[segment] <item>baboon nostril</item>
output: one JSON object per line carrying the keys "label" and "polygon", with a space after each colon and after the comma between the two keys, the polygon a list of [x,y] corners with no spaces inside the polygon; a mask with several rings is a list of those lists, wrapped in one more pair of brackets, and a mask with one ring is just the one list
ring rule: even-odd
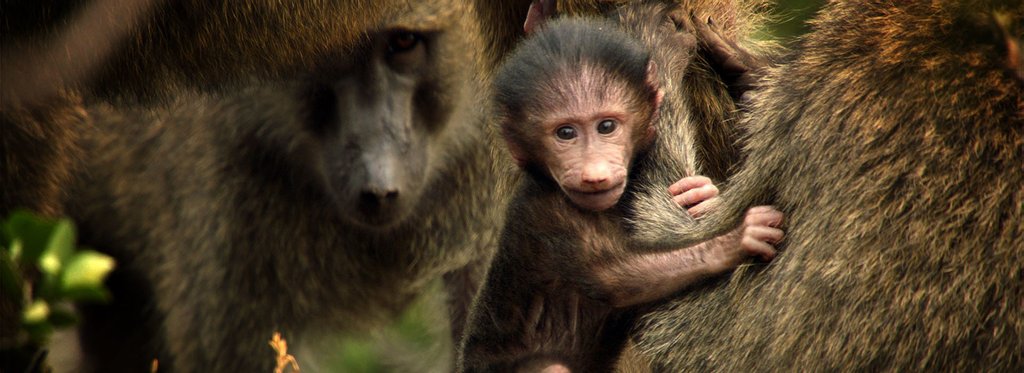
{"label": "baboon nostril", "polygon": [[371,188],[361,191],[360,199],[365,203],[374,204],[382,204],[391,202],[397,199],[399,194],[398,190],[394,189],[388,189]]}

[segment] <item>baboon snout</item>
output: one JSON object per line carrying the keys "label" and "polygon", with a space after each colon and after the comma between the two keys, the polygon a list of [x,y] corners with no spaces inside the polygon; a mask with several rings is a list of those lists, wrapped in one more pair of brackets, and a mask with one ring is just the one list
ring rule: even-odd
{"label": "baboon snout", "polygon": [[402,220],[405,215],[407,206],[402,199],[403,194],[397,186],[366,186],[361,188],[356,199],[356,208],[358,212],[357,218],[362,223],[370,226],[385,227]]}
{"label": "baboon snout", "polygon": [[385,217],[390,216],[400,203],[406,191],[402,190],[402,181],[408,177],[400,161],[391,157],[380,156],[373,162],[368,162],[367,173],[362,185],[357,188],[359,209],[365,214]]}
{"label": "baboon snout", "polygon": [[408,215],[415,204],[420,192],[417,188],[416,181],[422,179],[422,164],[397,155],[392,152],[373,152],[362,159],[361,170],[355,169],[349,178],[348,200],[355,208],[351,217],[360,224],[376,228],[385,228],[401,221]]}
{"label": "baboon snout", "polygon": [[580,183],[579,190],[588,192],[603,191],[616,186],[624,181],[624,176],[615,166],[607,162],[589,162],[583,166],[580,175]]}
{"label": "baboon snout", "polygon": [[363,189],[360,194],[360,199],[362,203],[367,204],[385,205],[393,202],[399,198],[399,191],[397,187],[377,187],[368,187]]}
{"label": "baboon snout", "polygon": [[603,163],[595,163],[584,166],[581,177],[584,184],[599,188],[609,181],[611,179],[612,173],[609,167]]}

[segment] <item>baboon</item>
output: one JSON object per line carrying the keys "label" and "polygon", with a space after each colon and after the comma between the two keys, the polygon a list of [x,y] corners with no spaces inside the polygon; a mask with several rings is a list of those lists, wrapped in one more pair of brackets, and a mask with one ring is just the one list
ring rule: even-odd
{"label": "baboon", "polygon": [[[727,65],[714,62],[705,50],[700,52],[690,64],[681,84],[686,99],[684,104],[696,131],[695,144],[695,154],[700,161],[700,173],[719,181],[726,180],[734,171],[735,165],[742,159],[737,142],[739,134],[735,125],[739,118],[736,101],[730,98],[730,90],[744,88],[740,85],[726,85],[716,69]],[[701,19],[713,17],[724,41],[736,40],[752,56],[768,62],[775,54],[775,47],[769,42],[754,42],[750,35],[763,18],[759,10],[764,0],[663,0],[668,4],[676,4]],[[524,35],[523,24],[532,0],[474,0],[473,5],[477,8],[486,49],[484,56],[486,72],[493,71]],[[639,0],[563,0],[551,2],[556,14],[572,16],[594,16],[607,14],[619,7]],[[703,35],[698,35],[698,42],[705,43]]]}
{"label": "baboon", "polygon": [[[645,157],[659,129],[677,124],[673,120],[656,122],[664,95],[659,82],[678,79],[696,46],[692,33],[676,31],[679,24],[668,15],[677,8],[653,3],[642,3],[624,8],[620,18],[645,22],[631,27],[657,48],[669,48],[653,57],[640,41],[620,30],[617,24],[598,18],[577,18],[546,23],[506,61],[494,80],[495,112],[514,159],[528,176],[512,201],[499,249],[473,313],[464,348],[461,368],[466,371],[537,371],[566,370],[590,372],[610,369],[618,355],[638,305],[659,300],[701,279],[733,269],[751,255],[769,259],[776,254],[769,243],[781,241],[781,214],[766,207],[751,210],[746,224],[734,232],[694,246],[666,251],[632,250],[625,226],[625,215],[647,213],[619,205],[620,198],[633,192],[630,179],[643,170],[632,165]],[[717,191],[706,177],[688,177],[668,188],[682,206],[691,205],[690,211],[703,210]],[[528,34],[537,29],[552,4],[542,0],[532,5],[525,26]]]}
{"label": "baboon", "polygon": [[15,206],[30,208],[44,215],[57,216],[61,210],[59,202],[65,191],[60,188],[71,176],[74,160],[80,157],[77,143],[78,131],[64,131],[64,127],[81,127],[87,125],[87,115],[81,104],[80,96],[69,93],[42,103],[5,107],[0,115],[0,154],[5,154],[0,165],[4,192],[0,196],[0,206],[9,207],[2,210],[4,217]]}
{"label": "baboon", "polygon": [[[738,69],[741,77],[755,72],[742,70],[747,62],[764,59],[771,52],[754,45],[752,50],[731,50],[749,19],[757,21],[757,2],[709,1],[681,2],[646,0],[655,3],[678,5],[676,24],[690,22],[688,15],[705,20],[712,11],[720,16],[713,32],[715,40],[707,39],[711,31],[694,26],[685,26],[699,30],[697,41],[706,47],[702,52],[693,54],[691,62],[682,67],[666,69],[666,76],[684,78],[680,81],[671,79],[659,83],[667,93],[678,97],[674,105],[664,105],[660,113],[681,124],[671,127],[672,133],[659,135],[661,145],[653,147],[654,154],[647,159],[656,160],[643,167],[649,169],[637,183],[637,192],[629,196],[639,210],[660,212],[651,214],[638,214],[630,217],[633,244],[650,249],[671,249],[700,242],[692,239],[692,218],[664,196],[664,186],[678,180],[681,173],[691,175],[699,173],[711,176],[727,175],[738,158],[735,147],[735,130],[730,122],[737,118],[736,104],[730,95],[743,87],[727,87],[714,68]],[[520,4],[525,10],[517,11],[512,9],[513,2],[497,4],[491,7],[476,2],[486,41],[491,47],[485,57],[485,66],[505,58],[503,54],[516,43],[521,33],[512,30],[524,27],[521,19],[528,18],[529,9],[553,9],[556,14],[588,14],[594,12],[611,16],[620,25],[639,28],[647,24],[644,20],[656,16],[648,11],[615,12],[625,1],[561,1],[533,0],[532,5]],[[654,45],[661,40],[642,29],[627,30],[646,43]],[[676,49],[655,46],[650,47],[653,53],[662,53]],[[510,13],[522,16],[519,21],[507,20]],[[709,55],[723,52],[740,54],[733,56]],[[708,42],[727,41],[707,48]],[[672,233],[677,231],[691,234],[679,236]],[[718,62],[718,66],[711,66],[710,59]],[[637,9],[655,9],[650,6]],[[758,62],[751,67],[765,64]],[[683,152],[676,149],[692,149]]]}
{"label": "baboon", "polygon": [[[75,142],[79,129],[86,120],[81,97],[71,88],[99,67],[110,48],[127,33],[125,29],[144,13],[153,1],[128,2],[121,0],[100,0],[87,7],[63,30],[57,30],[60,16],[67,12],[72,4],[4,1],[0,24],[0,40],[4,47],[0,54],[0,134],[0,181],[4,191],[0,198],[0,216],[6,216],[16,207],[28,208],[45,215],[55,216],[61,213],[60,203],[75,160],[82,155]],[[41,24],[51,24],[55,30],[45,30]],[[112,18],[122,22],[111,22]]]}
{"label": "baboon", "polygon": [[453,334],[460,334],[466,310],[494,246],[504,204],[491,154],[491,137],[481,115],[479,95],[485,89],[476,78],[479,44],[472,9],[454,1],[419,3],[352,48],[323,53],[309,72],[293,78],[256,84],[232,93],[183,97],[166,110],[125,111],[100,104],[90,112],[97,129],[83,134],[89,157],[68,201],[68,213],[80,224],[83,242],[113,253],[119,264],[109,283],[114,296],[112,305],[83,307],[82,345],[90,369],[98,371],[141,370],[158,357],[161,371],[257,371],[270,369],[265,338],[278,329],[295,345],[318,330],[360,331],[394,315],[434,279],[444,277],[452,294]]}
{"label": "baboon", "polygon": [[751,130],[746,142],[746,162],[720,196],[722,204],[698,221],[692,235],[695,241],[728,230],[750,205],[771,203],[787,214],[787,237],[780,256],[767,268],[740,269],[728,279],[691,292],[645,316],[637,338],[638,347],[663,370],[774,371],[798,368],[814,371],[1024,371],[1024,187],[1024,85],[1019,48],[1024,29],[1024,3],[1017,1],[868,1],[830,2],[811,23],[812,29],[790,61],[772,69],[753,98],[746,126]]}
{"label": "baboon", "polygon": [[5,189],[0,202],[0,215],[5,216],[15,208],[24,207],[52,216],[61,212],[59,192],[67,191],[67,171],[82,154],[76,147],[67,145],[65,139],[77,137],[80,120],[60,121],[67,112],[81,112],[80,98],[114,100],[120,104],[165,103],[184,90],[222,91],[240,87],[255,79],[262,81],[302,71],[322,52],[352,47],[363,32],[379,26],[387,17],[409,6],[404,1],[328,0],[284,4],[270,1],[247,2],[243,5],[228,1],[162,1],[158,0],[30,1],[8,0],[0,4],[0,42],[4,47],[0,54],[0,120],[0,136],[0,183]]}

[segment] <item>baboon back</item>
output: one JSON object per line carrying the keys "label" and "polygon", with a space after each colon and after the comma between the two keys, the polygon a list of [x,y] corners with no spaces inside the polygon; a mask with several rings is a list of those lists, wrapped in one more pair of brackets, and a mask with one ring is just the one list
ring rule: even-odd
{"label": "baboon back", "polygon": [[787,214],[787,235],[782,255],[766,268],[750,267],[703,289],[690,292],[646,317],[638,337],[638,347],[667,371],[686,369],[761,371],[789,370],[795,367],[812,370],[958,370],[1019,371],[1024,363],[1023,270],[1024,244],[1024,103],[1018,51],[1024,8],[1019,2],[981,1],[952,2],[900,1],[832,2],[815,20],[795,59],[771,72],[750,113],[747,161],[723,196],[732,213],[754,204],[773,203]]}

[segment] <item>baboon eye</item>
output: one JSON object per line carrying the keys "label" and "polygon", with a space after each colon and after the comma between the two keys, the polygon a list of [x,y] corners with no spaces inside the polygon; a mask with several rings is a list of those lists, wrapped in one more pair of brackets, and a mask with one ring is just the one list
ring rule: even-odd
{"label": "baboon eye", "polygon": [[422,37],[416,33],[405,31],[398,31],[389,35],[387,42],[388,51],[393,54],[405,52],[414,49],[422,41]]}
{"label": "baboon eye", "polygon": [[577,135],[575,128],[568,126],[561,126],[556,131],[556,135],[559,139],[566,140],[574,139]]}
{"label": "baboon eye", "polygon": [[608,134],[612,132],[616,129],[616,122],[609,119],[607,119],[602,121],[597,125],[597,129],[598,133],[603,134]]}
{"label": "baboon eye", "polygon": [[427,60],[427,38],[426,34],[404,30],[396,30],[385,33],[384,37],[384,41],[386,45],[386,51],[383,56],[387,64],[394,70],[400,73],[416,73]]}
{"label": "baboon eye", "polygon": [[338,99],[335,91],[330,85],[317,84],[309,88],[307,95],[304,99],[308,115],[307,120],[307,128],[318,135],[324,135],[335,127],[338,121]]}

